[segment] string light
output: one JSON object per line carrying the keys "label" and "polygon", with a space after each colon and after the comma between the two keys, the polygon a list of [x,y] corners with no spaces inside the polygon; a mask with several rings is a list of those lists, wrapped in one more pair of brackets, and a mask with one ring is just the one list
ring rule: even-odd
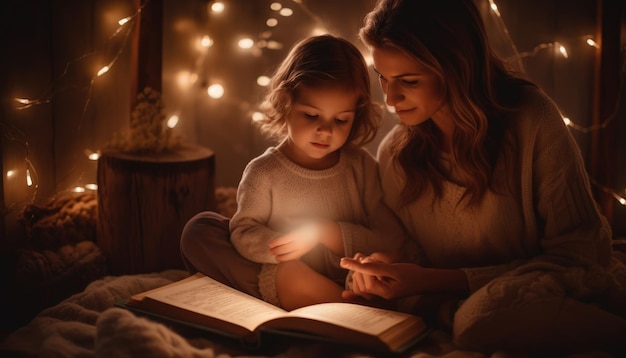
{"label": "string light", "polygon": [[593,185],[599,188],[604,192],[612,196],[620,205],[625,206],[626,206],[626,197],[611,189],[603,185],[602,185],[592,178],[590,179]]}
{"label": "string light", "polygon": [[218,2],[220,1],[213,3],[211,6],[211,11],[214,13],[218,14],[222,13],[225,9],[225,6],[223,2]]}
{"label": "string light", "polygon": [[252,113],[251,118],[252,120],[256,122],[261,121],[264,117],[264,115],[260,112],[256,111]]}
{"label": "string light", "polygon": [[169,117],[166,123],[167,127],[172,129],[173,128],[178,124],[179,120],[179,116],[177,115],[173,115]]}
{"label": "string light", "polygon": [[27,186],[31,187],[33,184],[32,178],[30,174],[30,169],[27,168],[26,171],[26,182]]}
{"label": "string light", "polygon": [[131,20],[131,17],[126,17],[124,18],[119,20],[118,23],[121,27],[122,26]]}
{"label": "string light", "polygon": [[[116,22],[120,25],[116,30],[107,40],[107,43],[112,41],[114,39],[121,33],[123,29],[126,29],[122,43],[117,52],[109,64],[102,66],[95,75],[95,77],[100,77],[110,70],[119,58],[129,38],[133,28],[132,23],[134,23],[144,7],[150,2],[147,0],[133,15],[121,19]],[[53,99],[55,92],[38,99],[16,98],[14,100],[22,105],[15,108],[19,109],[26,109],[36,105],[49,103]],[[57,82],[64,78],[68,73],[70,68],[75,64],[88,57],[92,53],[88,53],[67,63],[64,70],[58,79]],[[87,96],[87,100],[84,107],[83,116],[85,113],[91,96]],[[94,82],[94,78],[92,78],[89,85],[89,94],[91,94],[91,89]],[[56,92],[60,91],[63,88],[57,88]]]}
{"label": "string light", "polygon": [[198,79],[198,77],[197,73],[191,73],[187,71],[182,71],[178,73],[176,82],[181,90],[187,89],[196,83]]}
{"label": "string light", "polygon": [[[617,115],[619,102],[618,102],[623,90],[623,85],[621,82],[618,94],[618,101],[616,101],[613,113],[603,120],[601,123],[588,126],[582,126],[575,123],[567,117],[566,124],[572,129],[582,133],[588,133],[606,128],[609,124]],[[569,56],[567,49],[561,42],[553,42],[549,43],[543,43],[535,46],[533,50],[528,52],[523,52],[515,57],[523,58],[530,57],[537,55],[540,51],[545,49],[556,48],[556,51],[563,57],[567,59]],[[586,35],[581,38],[577,38],[576,41],[582,40],[586,44],[591,47],[598,49],[599,47],[598,43],[593,40],[592,36]]]}
{"label": "string light", "polygon": [[535,46],[532,51],[522,52],[516,55],[515,57],[520,58],[524,58],[534,56],[542,50],[552,48],[559,42],[552,42],[550,43],[543,43]]}
{"label": "string light", "polygon": [[107,65],[108,66],[103,66],[97,73],[98,78],[100,76],[101,76],[109,71],[110,67]]}
{"label": "string light", "polygon": [[254,46],[254,42],[252,39],[248,38],[243,38],[238,41],[238,47],[242,49],[249,49],[253,47]]}
{"label": "string light", "polygon": [[499,17],[500,17],[500,13],[497,6],[493,0],[489,0],[491,10]]}
{"label": "string light", "polygon": [[276,50],[280,50],[284,48],[283,44],[277,41],[269,40],[271,41],[267,41],[266,46],[269,49]]}
{"label": "string light", "polygon": [[[83,106],[81,118],[84,118],[92,95],[92,87],[95,81],[95,78],[103,76],[111,70],[116,62],[121,56],[123,50],[128,42],[133,28],[133,24],[144,7],[148,4],[149,0],[147,0],[133,15],[125,17],[117,21],[118,27],[108,38],[105,42],[104,47],[114,40],[121,34],[124,36],[118,49],[109,63],[101,67],[89,82],[87,98]],[[3,121],[0,121],[0,126],[4,127],[1,133],[8,139],[20,142],[26,149],[26,155],[24,159],[26,166],[24,173],[24,182],[26,187],[32,190],[32,195],[30,201],[35,201],[39,191],[39,180],[37,171],[30,159],[30,146],[23,133],[14,126],[10,126]],[[53,85],[54,90],[51,90],[46,94],[38,98],[15,97],[14,101],[18,104],[14,107],[18,110],[25,110],[40,105],[51,103],[57,93],[66,90],[63,86]],[[85,59],[95,54],[95,52],[90,52],[67,62],[62,72],[54,83],[60,82],[70,73],[70,69]],[[16,169],[7,170],[7,177],[12,179],[16,177],[18,173]],[[99,157],[99,153],[92,152],[88,154],[89,161],[97,161]],[[16,207],[16,203],[9,203],[5,209],[6,210],[11,207]],[[82,187],[73,187],[72,191],[78,191]],[[91,184],[93,189],[93,187],[97,188],[96,184]],[[70,86],[75,86],[75,84],[70,84]]]}
{"label": "string light", "polygon": [[592,47],[599,48],[599,45],[591,38],[587,38],[586,41],[587,44]]}
{"label": "string light", "polygon": [[268,76],[259,76],[257,79],[257,84],[260,86],[264,86],[262,87],[268,86],[271,80]]}
{"label": "string light", "polygon": [[564,58],[568,58],[568,54],[566,48],[561,44],[557,42],[555,44],[560,52]]}
{"label": "string light", "polygon": [[284,8],[280,9],[279,13],[281,16],[288,17],[293,15],[293,10],[290,8]]}
{"label": "string light", "polygon": [[89,160],[93,161],[97,161],[100,157],[100,153],[98,152],[94,152],[88,149],[87,148],[84,152],[84,153]]}
{"label": "string light", "polygon": [[43,104],[49,103],[51,100],[50,98],[40,99],[15,98],[14,100],[22,105],[17,106],[16,109],[20,110],[27,109],[33,106]]}
{"label": "string light", "polygon": [[210,36],[206,35],[202,37],[201,42],[201,46],[204,48],[208,48],[212,46],[214,42],[211,38]]}
{"label": "string light", "polygon": [[328,31],[324,28],[316,27],[311,31],[311,35],[313,36],[317,36],[322,35],[328,33]]}
{"label": "string light", "polygon": [[217,99],[223,97],[225,91],[223,86],[219,84],[213,84],[208,87],[207,92],[210,97]]}
{"label": "string light", "polygon": [[[617,99],[612,113],[598,124],[585,127],[575,123],[569,118],[563,115],[563,120],[568,127],[582,133],[588,133],[606,128],[613,119],[617,116],[619,109],[619,99],[623,97],[623,91],[624,85],[622,80],[620,83]],[[561,55],[563,58],[568,59],[569,55],[565,46],[560,42],[541,43],[534,47],[532,51],[518,53],[513,57],[520,59],[535,56],[541,51],[546,49],[555,48],[557,53]],[[592,183],[603,191],[612,196],[621,206],[626,206],[626,198],[615,191],[600,184],[596,181],[592,179]],[[581,37],[587,45],[596,49],[600,48],[599,44],[595,41],[591,35]],[[489,0],[490,7],[493,13],[501,20],[501,15],[494,0]],[[501,23],[504,31],[508,36],[508,31],[502,20]]]}

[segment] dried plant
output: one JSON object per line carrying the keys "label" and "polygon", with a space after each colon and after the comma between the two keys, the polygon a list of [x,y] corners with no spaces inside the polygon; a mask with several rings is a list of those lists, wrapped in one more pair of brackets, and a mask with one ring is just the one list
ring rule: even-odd
{"label": "dried plant", "polygon": [[161,93],[149,87],[145,87],[142,92],[138,93],[136,104],[131,114],[130,127],[125,133],[121,134],[115,133],[113,139],[109,144],[109,147],[128,153],[140,154],[145,153],[160,153],[170,151],[176,148],[180,143],[180,137],[174,133],[172,128],[169,128],[166,124],[166,119],[163,113],[165,106],[161,97]]}

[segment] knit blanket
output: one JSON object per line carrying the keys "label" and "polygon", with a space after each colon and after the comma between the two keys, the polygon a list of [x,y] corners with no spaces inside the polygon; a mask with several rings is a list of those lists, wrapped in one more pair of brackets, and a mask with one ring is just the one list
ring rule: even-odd
{"label": "knit blanket", "polygon": [[[132,295],[179,280],[187,276],[187,272],[180,270],[169,270],[157,273],[116,276],[107,276],[91,283],[84,290],[41,312],[31,321],[8,336],[0,345],[0,356],[7,357],[203,357],[207,358],[250,357],[373,357],[377,354],[332,344],[305,340],[279,342],[268,350],[253,351],[245,349],[231,340],[217,335],[197,332],[187,332],[116,307],[115,303]],[[438,357],[486,357],[480,353],[459,350],[452,345],[449,335],[441,331],[434,331],[427,339],[414,347],[406,356],[419,358]]]}

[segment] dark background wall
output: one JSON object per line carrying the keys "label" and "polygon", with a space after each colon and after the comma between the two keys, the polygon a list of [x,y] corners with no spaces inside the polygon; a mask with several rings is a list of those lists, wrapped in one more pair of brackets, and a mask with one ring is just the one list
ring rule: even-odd
{"label": "dark background wall", "polygon": [[[1,200],[0,241],[3,247],[18,245],[24,235],[16,219],[26,205],[45,202],[60,193],[95,182],[97,164],[86,155],[98,151],[117,133],[128,127],[131,99],[131,66],[132,26],[119,26],[117,20],[136,13],[135,3],[129,0],[5,0],[0,5],[1,42],[0,95]],[[246,163],[265,149],[268,144],[250,123],[250,116],[263,93],[263,88],[255,83],[258,76],[269,75],[293,42],[319,28],[354,41],[366,53],[355,37],[363,16],[372,6],[374,0],[325,0],[281,1],[282,5],[293,10],[293,16],[283,17],[269,7],[271,1],[229,0],[222,14],[215,14],[207,9],[214,2],[197,0],[163,0],[162,53],[162,90],[168,116],[175,114],[180,118],[177,130],[187,141],[211,148],[216,154],[216,185],[236,186]],[[499,52],[517,64],[555,99],[565,115],[581,128],[572,131],[586,159],[596,186],[599,205],[610,216],[616,235],[625,236],[625,208],[617,202],[614,194],[626,195],[626,164],[624,143],[620,138],[626,135],[625,100],[621,87],[624,80],[625,6],[620,1],[568,0],[496,0],[501,17],[489,9],[489,0],[476,0],[485,17],[491,38]],[[243,51],[235,45],[243,36],[282,44],[282,49],[257,48]],[[207,96],[206,88],[214,82],[225,86],[225,96],[217,100]],[[377,140],[368,147],[374,152],[380,138],[394,122],[389,116]],[[212,47],[203,49],[197,42],[204,35],[208,35],[215,41]],[[600,48],[588,46],[584,40],[589,36],[599,42],[603,34],[605,41]],[[38,103],[28,107],[16,102],[15,98],[38,99]],[[94,75],[103,64],[112,64],[108,73],[99,77]],[[569,55],[566,59],[558,52],[555,41],[565,46]],[[268,17],[278,18],[279,25],[270,29],[265,22]],[[610,119],[607,128],[589,129]],[[379,86],[374,82],[374,90],[382,102]],[[33,181],[30,187],[26,181],[27,169]]]}

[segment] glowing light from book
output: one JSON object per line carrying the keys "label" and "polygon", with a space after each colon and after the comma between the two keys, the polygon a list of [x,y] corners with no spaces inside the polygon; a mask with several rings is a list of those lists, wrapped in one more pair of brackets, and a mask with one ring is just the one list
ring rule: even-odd
{"label": "glowing light from book", "polygon": [[101,76],[109,71],[110,67],[107,65],[108,66],[103,66],[97,73],[98,78],[100,76]]}
{"label": "glowing light from book", "polygon": [[319,239],[320,231],[317,225],[311,224],[306,224],[298,228],[299,234],[300,232],[299,238],[302,240],[307,241],[311,243],[316,243]]}
{"label": "glowing light from book", "polygon": [[8,170],[6,173],[6,177],[9,178],[13,177],[15,175],[15,171],[13,170]]}
{"label": "glowing light from book", "polygon": [[73,192],[80,193],[85,192],[85,188],[83,187],[77,186],[72,189]]}
{"label": "glowing light from book", "polygon": [[269,84],[271,80],[268,76],[259,76],[257,79],[257,84],[261,86],[265,86],[269,85]]}
{"label": "glowing light from book", "polygon": [[172,115],[167,121],[167,127],[169,128],[173,128],[178,124],[179,120],[179,119],[178,115]]}
{"label": "glowing light from book", "polygon": [[97,184],[91,183],[85,185],[85,188],[89,190],[96,191],[98,188]]}
{"label": "glowing light from book", "polygon": [[567,126],[569,126],[573,123],[571,121],[568,117],[564,117],[562,118],[564,122]]}
{"label": "glowing light from book", "polygon": [[214,85],[210,85],[207,89],[207,92],[209,96],[216,99],[220,98],[224,95],[225,91],[223,86],[219,84],[212,84]]}
{"label": "glowing light from book", "polygon": [[18,103],[25,104],[29,104],[33,102],[29,99],[23,98],[15,98],[15,102],[16,100]]}
{"label": "glowing light from book", "polygon": [[252,39],[248,38],[243,38],[238,41],[238,46],[242,49],[249,49],[253,47],[254,46],[254,42]]}
{"label": "glowing light from book", "polygon": [[282,4],[277,2],[275,2],[270,4],[270,9],[275,11],[279,11],[282,7]]}
{"label": "glowing light from book", "polygon": [[132,19],[130,18],[132,17],[126,17],[124,18],[119,20],[118,23],[121,26],[125,24]]}
{"label": "glowing light from book", "polygon": [[210,8],[213,13],[221,13],[225,10],[225,6],[223,2],[218,2],[220,1],[213,3]]}
{"label": "glowing light from book", "polygon": [[266,25],[269,27],[274,27],[278,25],[278,20],[274,18],[268,18],[266,21]]}
{"label": "glowing light from book", "polygon": [[30,171],[27,167],[26,172],[26,182],[29,187],[33,185],[33,182],[31,176]]}

